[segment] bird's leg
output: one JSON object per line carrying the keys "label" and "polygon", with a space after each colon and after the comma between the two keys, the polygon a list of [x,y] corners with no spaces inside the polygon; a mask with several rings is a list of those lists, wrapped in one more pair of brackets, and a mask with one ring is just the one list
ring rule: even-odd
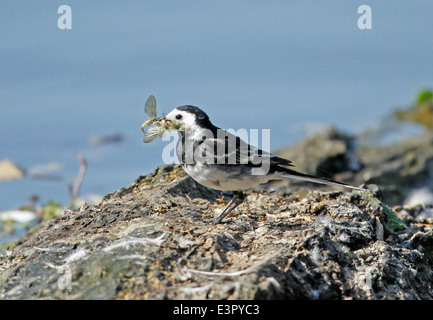
{"label": "bird's leg", "polygon": [[233,192],[234,196],[233,197],[227,205],[214,221],[214,224],[222,223],[220,222],[232,211],[244,201],[245,197],[244,193],[241,191],[235,191]]}

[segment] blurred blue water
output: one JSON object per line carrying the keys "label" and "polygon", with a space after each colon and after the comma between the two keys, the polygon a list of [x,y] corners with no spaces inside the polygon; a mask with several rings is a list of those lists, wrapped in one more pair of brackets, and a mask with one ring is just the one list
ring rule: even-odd
{"label": "blurred blue water", "polygon": [[[203,108],[216,125],[225,128],[271,128],[271,147],[276,149],[293,143],[305,134],[301,126],[311,123],[331,124],[349,132],[357,132],[373,125],[395,108],[411,102],[419,88],[433,84],[433,18],[433,1],[379,1],[329,1],[315,4],[298,1],[145,1],[131,0],[119,2],[95,1],[1,1],[0,6],[0,159],[8,158],[25,168],[50,162],[61,162],[60,181],[45,181],[30,179],[0,183],[0,210],[10,209],[26,203],[30,194],[39,194],[42,203],[52,199],[66,204],[68,200],[66,185],[77,173],[79,165],[72,151],[82,152],[90,164],[81,192],[103,194],[131,184],[140,174],[148,173],[162,163],[161,154],[164,144],[159,138],[150,144],[143,144],[140,126],[146,118],[142,108],[150,93],[156,96],[159,112],[167,112],[179,105],[192,104]],[[58,30],[57,25],[57,8],[64,3],[72,7],[72,30]],[[362,4],[371,5],[373,15],[373,30],[359,30],[357,8]],[[124,142],[102,146],[90,147],[86,141],[93,135],[108,135],[122,133]]]}

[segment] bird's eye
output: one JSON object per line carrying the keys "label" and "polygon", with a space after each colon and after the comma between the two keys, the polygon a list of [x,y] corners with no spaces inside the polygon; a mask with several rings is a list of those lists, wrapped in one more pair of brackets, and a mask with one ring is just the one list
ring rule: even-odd
{"label": "bird's eye", "polygon": [[175,118],[178,120],[182,119],[182,115],[181,114],[177,114]]}

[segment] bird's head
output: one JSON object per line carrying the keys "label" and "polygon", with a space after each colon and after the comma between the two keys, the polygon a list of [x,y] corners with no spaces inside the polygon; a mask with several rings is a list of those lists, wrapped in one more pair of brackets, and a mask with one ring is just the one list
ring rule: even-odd
{"label": "bird's head", "polygon": [[193,106],[182,106],[177,108],[176,108],[164,117],[168,124],[169,129],[181,131],[193,130],[199,128],[208,128],[212,125],[207,114],[197,107]]}

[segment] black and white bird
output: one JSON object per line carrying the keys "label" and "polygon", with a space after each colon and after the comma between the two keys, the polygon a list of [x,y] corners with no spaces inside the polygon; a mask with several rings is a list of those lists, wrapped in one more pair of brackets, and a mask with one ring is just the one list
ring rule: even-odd
{"label": "black and white bird", "polygon": [[179,134],[176,150],[177,156],[186,173],[199,183],[209,188],[224,191],[232,191],[234,196],[232,199],[213,222],[219,223],[234,209],[243,202],[245,197],[243,190],[249,189],[271,180],[296,179],[317,183],[361,190],[363,189],[330,179],[322,178],[298,172],[288,168],[293,166],[291,161],[261,150],[248,144],[238,137],[213,125],[207,114],[197,107],[188,105],[176,108],[161,119],[167,121],[168,129],[177,130]]}

